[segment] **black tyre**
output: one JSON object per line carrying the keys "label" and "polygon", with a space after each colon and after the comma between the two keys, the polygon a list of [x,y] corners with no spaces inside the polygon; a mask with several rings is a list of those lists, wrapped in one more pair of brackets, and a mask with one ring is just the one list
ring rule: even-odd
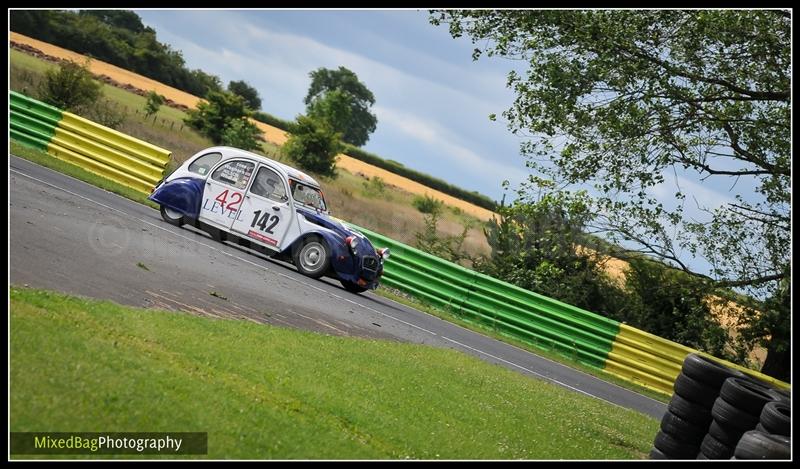
{"label": "black tyre", "polygon": [[163,220],[175,226],[182,226],[185,222],[183,214],[163,205],[160,208],[160,213]]}
{"label": "black tyre", "polygon": [[720,397],[738,408],[751,414],[760,415],[763,408],[766,403],[774,401],[773,397],[769,395],[763,387],[749,380],[740,378],[727,378],[720,391]]}
{"label": "black tyre", "polygon": [[719,388],[715,388],[682,373],[679,374],[674,383],[674,392],[686,399],[704,406],[710,408],[713,404],[718,395]]}
{"label": "black tyre", "polygon": [[306,238],[300,245],[295,248],[293,257],[296,268],[302,274],[312,278],[321,278],[327,271],[330,263],[329,254],[329,249],[325,241],[317,237]]}
{"label": "black tyre", "polygon": [[663,432],[668,434],[678,440],[688,443],[699,445],[706,433],[706,428],[698,426],[668,411],[662,418],[660,427]]}
{"label": "black tyre", "polygon": [[668,407],[669,412],[699,427],[707,428],[712,419],[710,409],[699,404],[694,403],[685,399],[678,395],[673,395]]}
{"label": "black tyre", "polygon": [[747,460],[762,459],[779,460],[790,459],[790,439],[785,436],[768,434],[754,430],[748,432],[743,435],[735,449],[735,455],[736,459]]}
{"label": "black tyre", "polygon": [[699,451],[699,446],[696,444],[689,444],[676,439],[669,435],[663,432],[658,432],[654,441],[654,447],[659,450],[669,459],[694,459]]}
{"label": "black tyre", "polygon": [[358,294],[359,293],[363,293],[361,292],[367,291],[367,288],[362,287],[353,282],[345,280],[340,280],[341,283],[346,290],[350,292]]}
{"label": "black tyre", "polygon": [[722,459],[730,459],[734,454],[734,447],[725,444],[717,440],[712,435],[706,435],[700,447],[700,451],[709,459],[715,460]]}
{"label": "black tyre", "polygon": [[789,436],[791,427],[791,410],[789,405],[782,401],[774,401],[766,404],[762,410],[760,417],[760,423],[767,433],[785,436]]}
{"label": "black tyre", "polygon": [[722,443],[734,448],[745,431],[728,425],[722,425],[715,420],[711,424],[708,430],[708,434],[714,437],[714,438]]}
{"label": "black tyre", "polygon": [[682,367],[682,373],[715,389],[719,389],[727,378],[732,377],[745,377],[743,373],[738,371],[698,354],[692,354],[688,355],[684,360]]}
{"label": "black tyre", "polygon": [[756,425],[755,430],[758,431],[765,433],[770,433],[770,432],[766,430],[760,422]]}
{"label": "black tyre", "polygon": [[743,432],[754,429],[759,420],[759,416],[751,414],[736,407],[720,397],[715,402],[711,412],[713,418],[720,426],[736,428]]}
{"label": "black tyre", "polygon": [[664,460],[668,459],[665,454],[658,449],[656,448],[652,448],[649,454],[649,459],[654,460]]}

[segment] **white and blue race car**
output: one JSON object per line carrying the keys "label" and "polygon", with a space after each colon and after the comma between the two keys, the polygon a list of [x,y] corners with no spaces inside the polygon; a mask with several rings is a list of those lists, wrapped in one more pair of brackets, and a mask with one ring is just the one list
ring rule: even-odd
{"label": "white and blue race car", "polygon": [[169,223],[178,226],[189,224],[209,233],[216,241],[228,240],[255,244],[270,254],[293,262],[299,272],[313,278],[329,275],[337,278],[348,291],[359,293],[377,287],[383,271],[383,261],[389,257],[389,248],[376,249],[364,235],[347,227],[330,216],[320,185],[310,176],[294,168],[254,153],[230,147],[219,146],[202,150],[188,159],[175,171],[155,187],[149,199],[159,204],[162,218]]}

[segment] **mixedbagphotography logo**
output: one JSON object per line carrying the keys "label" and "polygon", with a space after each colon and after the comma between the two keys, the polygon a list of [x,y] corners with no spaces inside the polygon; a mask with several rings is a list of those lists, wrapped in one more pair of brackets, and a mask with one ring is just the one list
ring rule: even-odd
{"label": "mixedbagphotography logo", "polygon": [[41,432],[11,432],[11,441],[10,454],[51,455],[97,454],[101,455],[118,454],[170,455],[207,454],[207,432]]}

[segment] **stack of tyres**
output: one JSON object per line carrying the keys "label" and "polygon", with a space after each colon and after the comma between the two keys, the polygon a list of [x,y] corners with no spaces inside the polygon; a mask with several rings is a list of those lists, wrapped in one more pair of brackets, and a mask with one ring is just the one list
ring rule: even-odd
{"label": "stack of tyres", "polygon": [[702,442],[700,459],[729,459],[734,456],[735,450],[742,436],[750,430],[755,430],[756,426],[760,421],[760,416],[766,404],[775,400],[775,394],[768,392],[769,388],[751,379],[734,377],[726,379],[720,390],[720,395],[714,402],[711,414],[713,418],[707,434]]}
{"label": "stack of tyres", "polygon": [[755,459],[768,459],[781,460],[790,459],[790,450],[791,442],[790,438],[791,420],[790,401],[786,396],[785,392],[779,391],[781,399],[767,403],[762,410],[756,429],[746,432],[740,439],[734,451],[734,459],[750,460]]}
{"label": "stack of tyres", "polygon": [[697,354],[689,354],[684,361],[681,372],[674,383],[674,392],[667,411],[661,421],[661,429],[655,437],[654,446],[650,454],[650,459],[695,459],[701,451],[701,445],[712,421],[712,408],[726,379],[733,377],[744,377],[744,374]]}

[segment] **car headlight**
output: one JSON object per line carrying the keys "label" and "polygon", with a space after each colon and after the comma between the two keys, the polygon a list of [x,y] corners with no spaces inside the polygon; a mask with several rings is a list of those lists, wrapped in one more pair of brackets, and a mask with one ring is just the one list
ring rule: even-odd
{"label": "car headlight", "polygon": [[388,259],[390,255],[390,251],[388,247],[376,250],[377,254],[384,260]]}
{"label": "car headlight", "polygon": [[345,239],[345,243],[354,251],[356,250],[359,241],[357,237],[353,236],[350,236]]}

